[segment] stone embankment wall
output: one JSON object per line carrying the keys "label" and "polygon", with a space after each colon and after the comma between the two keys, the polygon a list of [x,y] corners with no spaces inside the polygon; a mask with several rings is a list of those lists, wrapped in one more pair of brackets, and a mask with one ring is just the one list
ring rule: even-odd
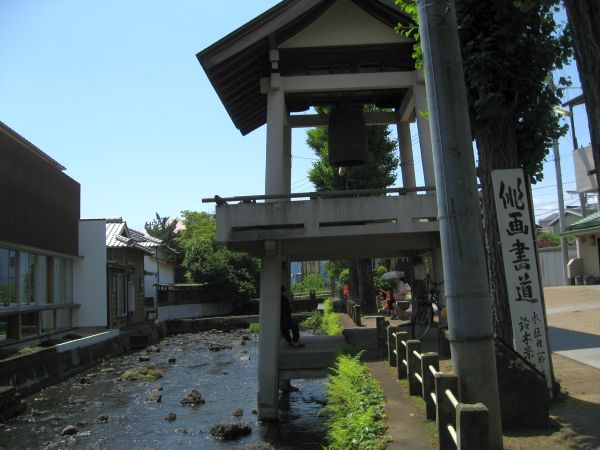
{"label": "stone embankment wall", "polygon": [[[229,331],[237,329],[247,328],[252,323],[259,323],[259,315],[247,315],[245,316],[231,316],[223,317],[201,318],[170,320],[166,322],[166,326],[170,334],[194,333],[216,329],[224,331]],[[300,322],[310,316],[310,313],[302,313],[293,315]]]}
{"label": "stone embankment wall", "polygon": [[22,396],[26,396],[39,390],[57,383],[94,366],[100,361],[125,353],[129,348],[129,340],[127,336],[119,336],[109,340],[85,347],[76,348],[62,353],[57,352],[56,348],[48,348],[32,354],[16,356],[0,361],[0,386],[14,386]]}
{"label": "stone embankment wall", "polygon": [[166,322],[167,331],[171,334],[194,333],[216,329],[226,331],[230,331],[235,329],[248,328],[250,323],[259,322],[259,316],[254,315],[252,316],[233,316],[221,317],[184,319],[170,320]]}

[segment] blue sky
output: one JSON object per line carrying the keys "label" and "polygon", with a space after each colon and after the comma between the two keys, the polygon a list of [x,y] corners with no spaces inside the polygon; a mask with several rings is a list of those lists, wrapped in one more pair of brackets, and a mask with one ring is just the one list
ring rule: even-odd
{"label": "blue sky", "polygon": [[[264,190],[265,127],[243,137],[234,127],[195,57],[196,53],[275,4],[276,0],[214,2],[191,0],[166,1],[150,0],[0,0],[0,120],[67,167],[67,174],[79,182],[82,190],[81,207],[82,217],[123,217],[133,228],[140,228],[157,213],[174,217],[184,209],[210,211],[213,205],[201,204],[202,197],[261,194]],[[305,131],[295,130],[293,136],[293,161],[292,188],[296,193],[313,190],[305,175],[314,156],[304,143]],[[545,182],[534,190],[537,216],[557,208],[553,160],[545,165]],[[574,188],[570,136],[561,140],[563,177],[566,191]],[[577,135],[580,145],[590,141],[584,107],[576,107]],[[574,88],[580,86],[574,65],[559,75],[572,75]],[[581,89],[569,89],[567,99],[580,94]],[[576,200],[567,195],[567,204]],[[421,161],[416,151],[414,161]]]}

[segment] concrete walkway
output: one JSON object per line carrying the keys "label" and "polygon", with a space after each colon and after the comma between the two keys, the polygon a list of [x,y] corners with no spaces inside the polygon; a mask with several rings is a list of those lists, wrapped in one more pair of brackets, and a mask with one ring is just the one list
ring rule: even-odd
{"label": "concrete walkway", "polygon": [[549,331],[550,342],[553,353],[572,359],[600,370],[600,286],[564,286],[544,289]]}
{"label": "concrete walkway", "polygon": [[415,408],[408,394],[395,378],[395,371],[389,366],[387,361],[368,362],[371,373],[380,383],[387,400],[386,411],[388,428],[387,433],[390,439],[385,448],[389,450],[429,450],[433,449],[425,428],[426,419]]}
{"label": "concrete walkway", "polygon": [[396,371],[388,365],[387,358],[382,360],[383,356],[387,354],[385,349],[377,349],[377,338],[374,318],[367,316],[362,319],[363,326],[358,328],[347,314],[340,314],[340,320],[344,328],[344,334],[349,344],[367,351],[366,355],[367,363],[372,374],[379,382],[386,397],[387,401],[386,409],[389,441],[385,448],[389,450],[429,450],[433,448],[425,428],[426,418],[417,411],[407,392],[396,378]]}
{"label": "concrete walkway", "polygon": [[[544,288],[555,375],[564,390],[569,394],[566,401],[551,403],[551,418],[562,425],[560,431],[530,430],[505,434],[505,448],[525,450],[576,448],[587,449],[600,449],[600,371],[600,286],[569,286],[569,287]],[[425,430],[425,418],[415,411],[410,398],[396,379],[394,369],[390,368],[386,360],[368,363],[373,374],[380,382],[388,401],[387,411],[390,440],[387,449],[432,449],[430,442]],[[368,316],[363,317],[363,327],[356,327],[347,315],[341,314],[341,320],[347,334],[358,347],[363,336],[368,347],[372,348],[376,341],[375,319]],[[405,321],[392,320],[391,325],[406,325]],[[449,359],[445,364],[450,367]]]}

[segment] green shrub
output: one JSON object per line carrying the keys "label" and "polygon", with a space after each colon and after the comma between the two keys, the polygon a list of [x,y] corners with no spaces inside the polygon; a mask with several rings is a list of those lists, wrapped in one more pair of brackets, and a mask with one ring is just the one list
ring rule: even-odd
{"label": "green shrub", "polygon": [[314,311],[311,315],[299,324],[301,331],[309,331],[315,334],[323,334],[322,323],[322,314],[318,311]]}
{"label": "green shrub", "polygon": [[343,328],[340,322],[338,313],[333,312],[333,298],[327,298],[324,302],[324,309],[321,328],[322,328],[324,334],[332,336],[335,335],[339,335],[343,332]]}
{"label": "green shrub", "polygon": [[561,245],[560,236],[554,233],[544,231],[540,231],[537,235],[536,241],[538,248],[556,247]]}
{"label": "green shrub", "polygon": [[381,289],[385,289],[384,288],[387,284],[387,282],[381,280],[381,277],[388,271],[386,267],[381,265],[379,265],[373,272],[373,282],[378,293],[380,288]]}
{"label": "green shrub", "polygon": [[370,374],[366,365],[360,361],[360,354],[354,356],[344,355],[338,356],[334,369],[334,373],[326,384],[327,404],[323,409],[331,414],[327,421],[327,432],[328,450],[375,450],[381,448],[384,442],[386,427],[384,420],[385,397],[377,380]]}
{"label": "green shrub", "polygon": [[258,322],[252,322],[254,323],[250,323],[248,328],[250,332],[255,333],[259,333],[260,328]]}

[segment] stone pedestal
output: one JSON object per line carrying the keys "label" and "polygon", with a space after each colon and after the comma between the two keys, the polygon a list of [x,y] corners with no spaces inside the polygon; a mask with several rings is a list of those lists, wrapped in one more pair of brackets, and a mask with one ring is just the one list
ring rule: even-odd
{"label": "stone pedestal", "polygon": [[496,338],[495,344],[498,379],[501,408],[502,426],[504,430],[508,430],[543,427],[547,426],[549,419],[549,395],[544,376],[501,340]]}

